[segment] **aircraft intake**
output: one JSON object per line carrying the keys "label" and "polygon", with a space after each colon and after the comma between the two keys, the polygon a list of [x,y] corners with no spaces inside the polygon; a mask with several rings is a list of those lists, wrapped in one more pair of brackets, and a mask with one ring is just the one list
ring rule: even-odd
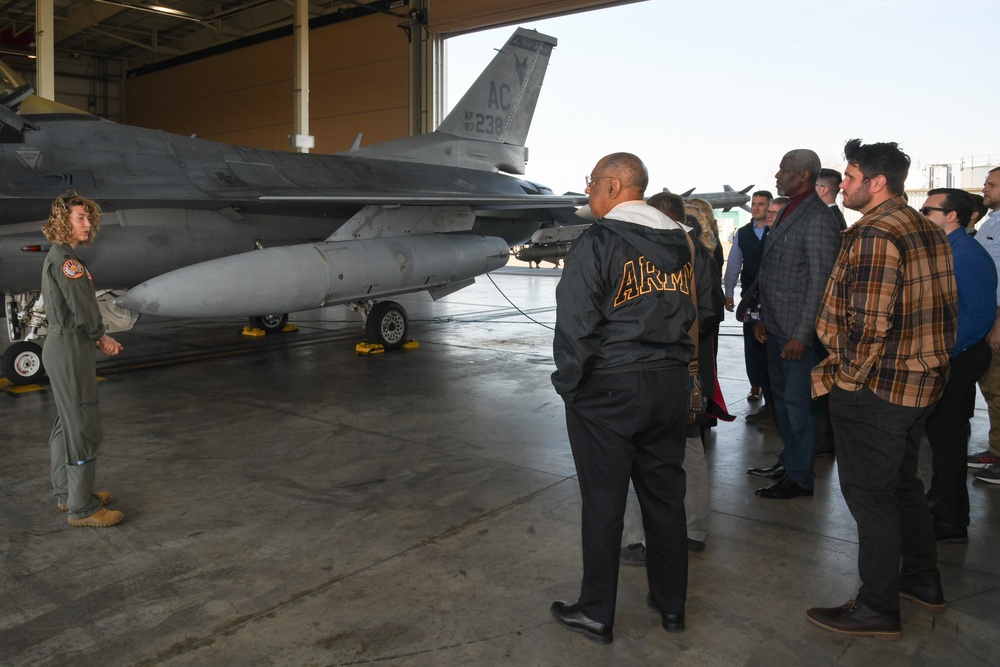
{"label": "aircraft intake", "polygon": [[466,234],[429,234],[416,236],[315,243],[264,249],[195,264],[160,275],[135,287],[116,300],[116,304],[143,314],[177,317],[254,316],[294,312],[326,306],[444,287],[467,280],[504,266],[509,258],[509,249],[504,239]]}

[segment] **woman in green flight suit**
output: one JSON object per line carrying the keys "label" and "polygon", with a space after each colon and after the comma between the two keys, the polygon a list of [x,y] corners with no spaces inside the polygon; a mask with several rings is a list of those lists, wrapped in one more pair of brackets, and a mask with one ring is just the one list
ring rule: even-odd
{"label": "woman in green flight suit", "polygon": [[53,244],[46,257],[42,275],[42,290],[48,321],[48,332],[42,355],[56,404],[57,414],[50,438],[52,482],[58,508],[67,511],[70,526],[99,527],[113,526],[122,520],[123,513],[103,507],[110,501],[110,493],[93,491],[97,455],[102,437],[97,392],[95,346],[110,357],[122,351],[122,345],[106,334],[96,297],[93,279],[85,264],[76,254],[77,246],[88,246],[96,236],[102,215],[98,203],[68,191],[53,202],[49,219],[41,231]]}

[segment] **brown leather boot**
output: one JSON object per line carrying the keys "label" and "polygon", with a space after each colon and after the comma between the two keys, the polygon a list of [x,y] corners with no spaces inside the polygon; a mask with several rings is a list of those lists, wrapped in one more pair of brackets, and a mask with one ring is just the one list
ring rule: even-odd
{"label": "brown leather boot", "polygon": [[839,607],[829,608],[811,608],[806,613],[808,620],[821,628],[840,634],[858,636],[867,636],[882,640],[900,640],[903,634],[901,628],[898,609],[894,614],[882,614],[854,599]]}
{"label": "brown leather boot", "polygon": [[908,599],[925,610],[938,613],[946,610],[947,604],[944,598],[939,570],[919,573],[901,573],[899,577],[898,589],[900,597]]}

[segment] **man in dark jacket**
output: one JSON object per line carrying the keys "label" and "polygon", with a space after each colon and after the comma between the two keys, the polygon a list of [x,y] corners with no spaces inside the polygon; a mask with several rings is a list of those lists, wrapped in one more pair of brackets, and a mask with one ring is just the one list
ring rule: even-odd
{"label": "man in dark jacket", "polygon": [[[686,234],[687,228],[641,201],[649,178],[641,159],[628,153],[615,153],[600,160],[586,181],[591,211],[599,220],[572,245],[557,292],[557,320],[554,341],[555,370],[551,381],[566,403],[567,426],[582,495],[583,582],[577,603],[554,602],[550,611],[561,625],[603,645],[611,642],[618,582],[619,552],[630,476],[639,499],[646,538],[650,606],[661,612],[663,628],[674,633],[683,631],[687,580],[686,522],[684,509],[685,479],[682,467],[686,431],[688,363],[696,347],[689,332],[696,318],[706,320],[713,316],[708,263],[692,255]],[[691,285],[696,285],[698,305],[693,302]]]}
{"label": "man in dark jacket", "polygon": [[758,497],[773,499],[790,499],[814,494],[814,460],[816,455],[822,405],[811,397],[811,369],[826,356],[816,337],[815,325],[816,315],[840,247],[840,228],[833,214],[816,192],[815,184],[821,168],[819,156],[809,149],[796,149],[785,154],[775,175],[778,194],[789,197],[789,202],[779,214],[766,238],[758,276],[762,320],[755,325],[758,339],[766,343],[768,366],[776,418],[783,445],[776,464],[765,468],[751,468],[747,474],[778,481],[755,492]]}
{"label": "man in dark jacket", "polygon": [[[725,308],[732,313],[735,309],[735,289],[738,282],[741,289],[741,298],[749,297],[748,290],[755,289],[765,237],[769,229],[767,222],[767,211],[774,197],[767,189],[753,192],[751,200],[751,222],[736,229],[728,258],[724,278]],[[754,334],[754,321],[743,321],[745,367],[751,388],[746,400],[754,402],[764,398],[766,403],[755,413],[751,423],[765,419],[773,414],[769,387],[766,381],[766,357],[762,344],[757,341]]]}

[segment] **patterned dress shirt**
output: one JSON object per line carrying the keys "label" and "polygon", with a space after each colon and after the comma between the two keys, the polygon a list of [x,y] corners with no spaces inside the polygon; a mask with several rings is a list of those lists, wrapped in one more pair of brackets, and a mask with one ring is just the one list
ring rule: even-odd
{"label": "patterned dress shirt", "polygon": [[[999,271],[1000,269],[1000,209],[992,211],[986,219],[980,222],[978,229],[979,230],[974,238],[978,242],[988,251]],[[1000,303],[1000,284],[998,284],[997,293],[998,303]]]}
{"label": "patterned dress shirt", "polygon": [[957,291],[950,245],[943,231],[909,207],[901,195],[881,203],[843,233],[843,245],[824,295],[816,323],[818,336],[830,354],[813,372],[813,396],[825,395],[835,385],[850,392],[866,386],[882,399],[897,405],[924,408],[939,398],[946,382],[949,359],[956,343]]}

